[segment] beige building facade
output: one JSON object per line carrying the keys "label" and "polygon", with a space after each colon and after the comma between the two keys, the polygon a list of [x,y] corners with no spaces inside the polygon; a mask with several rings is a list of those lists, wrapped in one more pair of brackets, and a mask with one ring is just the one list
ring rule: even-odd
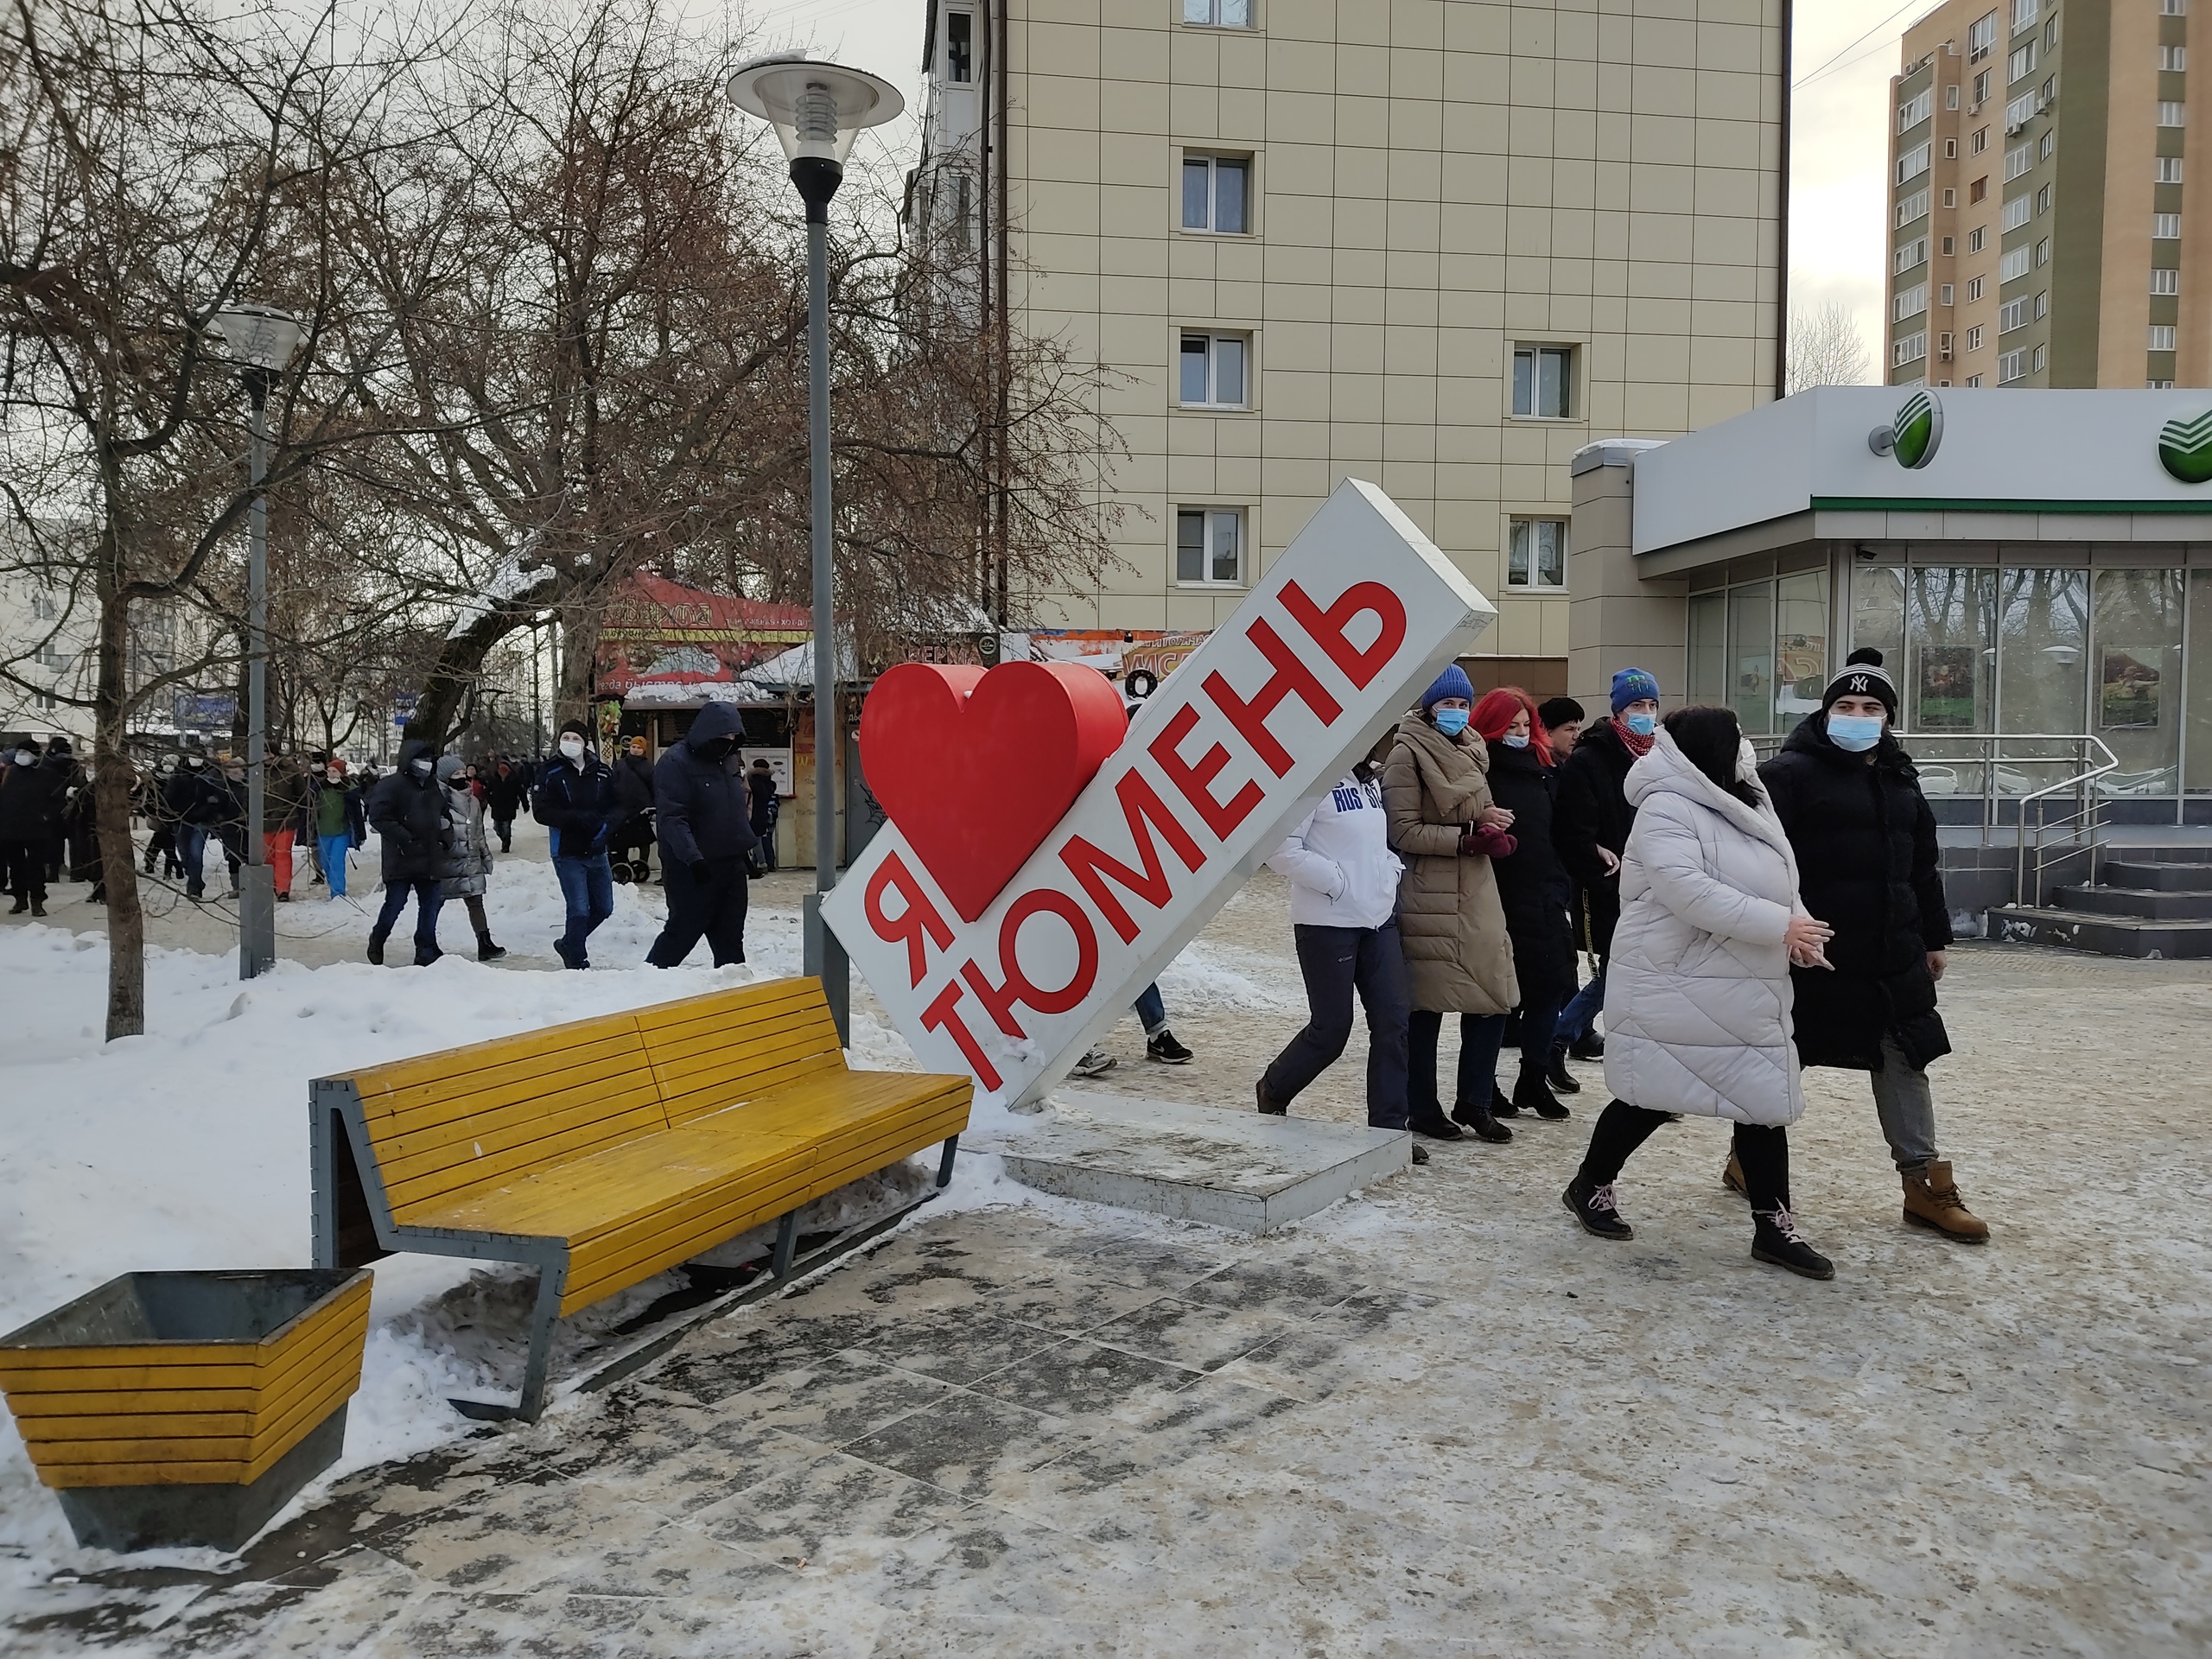
{"label": "beige building facade", "polygon": [[1945,0],[1905,32],[1901,73],[1891,81],[1890,265],[1885,348],[1891,384],[1970,387],[2162,387],[2212,385],[2212,214],[2190,202],[2189,61],[2196,9],[2212,0]]}
{"label": "beige building facade", "polygon": [[1039,594],[1015,624],[1150,630],[1212,627],[1344,476],[1379,483],[1498,605],[1486,678],[1565,690],[1569,594],[1569,457],[1595,435],[1675,435],[1719,422],[1776,396],[1783,296],[1788,0],[1566,0],[1547,4],[1449,0],[934,0],[929,10],[925,154],[907,209],[916,232],[976,251],[983,300],[1116,374],[1098,408],[1127,454],[1103,463],[1099,486],[1124,509],[1116,568],[1095,590]]}

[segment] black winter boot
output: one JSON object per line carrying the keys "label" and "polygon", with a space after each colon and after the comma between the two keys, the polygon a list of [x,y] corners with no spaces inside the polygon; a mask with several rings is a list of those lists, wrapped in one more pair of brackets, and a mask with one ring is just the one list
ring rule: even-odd
{"label": "black winter boot", "polygon": [[7,913],[13,914],[22,914],[29,909],[29,901],[27,898],[19,894]]}
{"label": "black winter boot", "polygon": [[1257,1110],[1261,1115],[1287,1116],[1287,1108],[1286,1103],[1275,1101],[1267,1092],[1263,1077],[1255,1084],[1255,1093]]}
{"label": "black winter boot", "polygon": [[1557,1094],[1572,1095],[1580,1092],[1581,1085],[1567,1066],[1567,1045],[1561,1041],[1554,1043],[1549,1052],[1544,1078],[1550,1089]]}
{"label": "black winter boot", "polygon": [[1568,1052],[1572,1058],[1585,1061],[1602,1060],[1605,1053],[1604,1039],[1592,1029],[1569,1045]]}
{"label": "black winter boot", "polygon": [[29,913],[34,918],[44,918],[48,913],[42,899],[35,897],[30,902]]}
{"label": "black winter boot", "polygon": [[1540,1117],[1554,1121],[1568,1118],[1570,1110],[1550,1092],[1541,1072],[1525,1068],[1519,1073],[1512,1102],[1516,1108],[1531,1111]]}
{"label": "black winter boot", "polygon": [[1789,1210],[1784,1206],[1770,1212],[1754,1211],[1755,1232],[1751,1253],[1754,1260],[1781,1267],[1800,1275],[1821,1281],[1834,1279],[1834,1263],[1814,1249],[1802,1236]]}
{"label": "black winter boot", "polygon": [[1452,1116],[1453,1121],[1467,1127],[1479,1138],[1487,1142],[1495,1143],[1510,1142],[1513,1137],[1512,1129],[1497,1122],[1494,1113],[1467,1103],[1455,1104]]}
{"label": "black winter boot", "polygon": [[385,945],[388,934],[382,931],[372,931],[369,938],[366,952],[367,960],[373,965],[382,966],[385,963]]}
{"label": "black winter boot", "polygon": [[1438,1112],[1433,1115],[1416,1113],[1412,1116],[1408,1126],[1414,1134],[1443,1141],[1456,1141],[1463,1138],[1463,1132],[1458,1125]]}
{"label": "black winter boot", "polygon": [[488,934],[479,936],[477,958],[480,962],[492,962],[504,957],[507,953],[505,948],[497,945]]}
{"label": "black winter boot", "polygon": [[418,968],[430,966],[444,954],[442,949],[435,947],[426,949],[418,947],[415,952],[414,963]]}
{"label": "black winter boot", "polygon": [[1618,1213],[1613,1185],[1593,1185],[1579,1173],[1561,1194],[1561,1201],[1586,1231],[1599,1237],[1619,1241],[1633,1240],[1633,1229]]}
{"label": "black winter boot", "polygon": [[1503,1091],[1494,1080],[1490,1112],[1492,1116],[1502,1119],[1517,1116],[1521,1109],[1520,1103]]}

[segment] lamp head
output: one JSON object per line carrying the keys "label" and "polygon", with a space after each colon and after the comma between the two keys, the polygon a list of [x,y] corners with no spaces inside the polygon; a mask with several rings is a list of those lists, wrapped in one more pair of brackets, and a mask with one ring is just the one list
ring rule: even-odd
{"label": "lamp head", "polygon": [[842,181],[842,168],[860,130],[893,121],[903,111],[903,98],[892,85],[865,73],[790,53],[753,60],[733,73],[726,92],[734,105],[772,125],[791,166],[791,177],[807,202],[809,219],[824,219],[828,202]]}
{"label": "lamp head", "polygon": [[210,327],[223,340],[229,353],[245,367],[268,374],[281,372],[296,353],[306,333],[297,318],[281,308],[243,302],[220,310],[211,319]]}

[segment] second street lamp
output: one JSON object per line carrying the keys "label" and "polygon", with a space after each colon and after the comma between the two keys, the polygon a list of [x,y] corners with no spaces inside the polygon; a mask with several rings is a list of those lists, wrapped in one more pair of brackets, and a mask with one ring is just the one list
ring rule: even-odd
{"label": "second street lamp", "polygon": [[872,75],[794,54],[751,60],[733,73],[727,90],[733,105],[773,126],[788,160],[791,176],[804,203],[808,244],[810,406],[814,707],[816,893],[806,900],[804,969],[822,981],[842,1041],[849,1041],[849,975],[845,953],[820,918],[820,899],[836,885],[836,750],[843,736],[836,690],[837,657],[834,624],[832,504],[826,254],[827,209],[843,178],[843,165],[860,130],[895,119],[904,109],[898,90]]}
{"label": "second street lamp", "polygon": [[274,308],[240,303],[217,313],[210,324],[238,363],[251,407],[249,605],[249,715],[245,841],[248,858],[240,885],[240,978],[249,980],[268,970],[275,962],[274,887],[262,831],[265,791],[267,618],[266,504],[263,486],[266,470],[268,397],[304,339],[304,329],[292,315]]}

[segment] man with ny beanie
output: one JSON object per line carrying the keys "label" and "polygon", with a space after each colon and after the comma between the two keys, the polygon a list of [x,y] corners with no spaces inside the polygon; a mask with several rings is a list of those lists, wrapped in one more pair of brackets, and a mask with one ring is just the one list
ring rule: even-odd
{"label": "man with ny beanie", "polygon": [[[1948,1162],[1938,1156],[1928,1065],[1951,1049],[1936,999],[1952,935],[1939,866],[1936,823],[1912,764],[1892,733],[1900,699],[1878,651],[1862,648],[1830,679],[1819,711],[1806,717],[1759,772],[1797,858],[1802,899],[1811,913],[1836,930],[1826,950],[1832,969],[1795,969],[1795,1038],[1802,1064],[1869,1071],[1879,1121],[1904,1183],[1904,1220],[1967,1243],[1986,1242],[1989,1228],[1965,1206]],[[1725,1179],[1741,1189],[1732,1160]]]}
{"label": "man with ny beanie", "polygon": [[1592,1023],[1603,1005],[1605,967],[1620,911],[1619,861],[1636,815],[1624,791],[1628,770],[1652,747],[1658,721],[1660,690],[1655,676],[1631,666],[1612,676],[1610,701],[1611,718],[1582,732],[1558,773],[1553,827],[1554,848],[1576,886],[1574,926],[1577,947],[1599,957],[1599,973],[1564,1010],[1554,1034],[1578,1059],[1602,1058],[1604,1044],[1592,1033]]}

